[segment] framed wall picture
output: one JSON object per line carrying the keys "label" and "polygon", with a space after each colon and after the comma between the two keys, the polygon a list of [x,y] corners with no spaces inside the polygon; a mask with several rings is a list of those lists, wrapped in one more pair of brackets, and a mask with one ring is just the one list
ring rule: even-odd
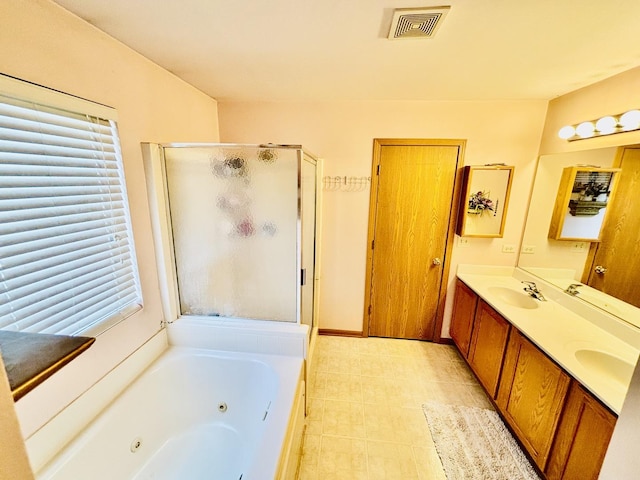
{"label": "framed wall picture", "polygon": [[498,165],[486,165],[482,166],[464,166],[463,171],[463,182],[461,192],[462,197],[460,203],[456,233],[461,236],[472,237],[497,238],[503,236],[505,221],[514,170],[514,166]]}
{"label": "framed wall picture", "polygon": [[561,178],[550,224],[548,238],[557,240],[599,241],[609,202],[614,195],[615,181],[616,176],[620,169],[583,166],[564,167]]}

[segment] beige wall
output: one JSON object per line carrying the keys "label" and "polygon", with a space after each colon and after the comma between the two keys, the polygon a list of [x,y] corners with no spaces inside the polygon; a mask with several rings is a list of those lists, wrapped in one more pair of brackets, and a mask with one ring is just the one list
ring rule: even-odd
{"label": "beige wall", "polygon": [[562,126],[576,124],[583,121],[596,120],[602,116],[620,114],[632,109],[640,109],[640,103],[636,94],[640,86],[640,66],[599,82],[559,97],[550,101],[540,148],[540,155],[628,144],[640,143],[640,131],[622,133],[602,137],[569,142],[558,137],[557,133]]}
{"label": "beige wall", "polygon": [[31,470],[22,438],[15,410],[13,407],[13,399],[3,361],[0,355],[0,427],[2,448],[0,448],[0,480],[29,480],[34,478]]}
{"label": "beige wall", "polygon": [[197,141],[218,141],[217,106],[215,101],[88,24],[47,0],[3,0],[0,4],[0,69],[3,73],[114,107],[119,113],[119,127],[144,301],[143,310],[100,336],[97,341],[87,352],[19,401],[16,405],[24,436],[30,434],[85,390],[150,337],[159,329],[162,316],[142,160],[140,142]]}
{"label": "beige wall", "polygon": [[[454,138],[467,140],[465,164],[478,164],[502,162],[516,167],[504,239],[470,239],[467,247],[454,247],[449,285],[453,284],[457,263],[516,265],[516,253],[505,254],[501,252],[503,243],[518,245],[523,225],[547,103],[543,101],[497,101],[493,102],[387,102],[344,103],[338,102],[312,103],[219,103],[221,141],[225,142],[276,143],[298,143],[325,160],[325,175],[367,176],[371,174],[373,138]],[[321,300],[319,320],[319,328],[355,331],[362,331],[369,193],[324,191]],[[449,295],[443,334],[447,336],[452,297]]]}
{"label": "beige wall", "polygon": [[637,480],[640,467],[640,459],[637,452],[640,439],[640,369],[637,365],[634,374],[611,440],[599,477],[600,480]]}

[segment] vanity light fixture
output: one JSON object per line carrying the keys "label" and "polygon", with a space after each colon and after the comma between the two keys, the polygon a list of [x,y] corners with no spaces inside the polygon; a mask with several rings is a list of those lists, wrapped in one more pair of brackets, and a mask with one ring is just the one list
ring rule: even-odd
{"label": "vanity light fixture", "polygon": [[622,114],[605,116],[597,120],[582,122],[578,124],[564,126],[559,130],[558,135],[561,139],[571,141],[637,130],[640,130],[640,110],[635,109],[626,112]]}
{"label": "vanity light fixture", "polygon": [[640,128],[640,110],[632,110],[623,114],[620,118],[619,123],[623,131],[629,131],[636,130]]}
{"label": "vanity light fixture", "polygon": [[595,126],[593,122],[587,121],[588,122],[583,122],[578,125],[575,130],[577,135],[581,138],[587,138],[591,137],[595,135]]}

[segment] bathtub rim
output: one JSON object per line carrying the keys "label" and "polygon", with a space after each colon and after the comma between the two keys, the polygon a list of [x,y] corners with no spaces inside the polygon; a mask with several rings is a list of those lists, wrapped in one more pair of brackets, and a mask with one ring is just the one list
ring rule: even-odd
{"label": "bathtub rim", "polygon": [[169,346],[122,390],[73,438],[38,469],[34,469],[36,479],[43,479],[55,478],[56,471],[61,468],[79,452],[92,435],[92,427],[103,422],[102,415],[108,414],[110,407],[120,399],[128,387],[136,382],[146,374],[154,371],[173,358],[194,354],[231,360],[247,360],[267,365],[276,372],[276,391],[267,416],[268,422],[251,464],[243,474],[243,480],[259,480],[266,473],[275,477],[279,469],[289,422],[299,384],[302,378],[303,366],[303,359],[290,356],[275,355],[240,352],[232,352],[180,346]]}
{"label": "bathtub rim", "polygon": [[[184,315],[166,324],[169,345],[192,346],[214,350],[248,352],[263,354],[295,356],[308,359],[310,330],[307,325],[298,323],[263,320],[256,320],[218,316]],[[215,330],[216,335],[205,335]]]}
{"label": "bathtub rim", "polygon": [[[94,384],[41,427],[24,439],[31,467],[35,473],[39,473],[87,427],[116,398],[171,346],[190,346],[195,339],[211,338],[217,336],[226,337],[225,342],[218,349],[211,345],[201,347],[208,350],[227,352],[240,350],[246,353],[265,354],[255,350],[264,349],[268,354],[276,356],[287,355],[307,360],[309,345],[309,327],[298,323],[201,316],[182,316],[161,329]],[[241,343],[228,341],[233,335],[241,339],[246,335],[258,336],[254,343]]]}
{"label": "bathtub rim", "polygon": [[168,349],[168,342],[166,330],[162,329],[98,381],[45,424],[24,440],[32,469],[36,475],[76,438],[99,414],[149,367],[157,359]]}

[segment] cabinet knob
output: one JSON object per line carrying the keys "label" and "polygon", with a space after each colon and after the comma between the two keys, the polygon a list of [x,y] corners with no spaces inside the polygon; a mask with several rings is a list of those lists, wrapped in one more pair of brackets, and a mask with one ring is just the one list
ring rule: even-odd
{"label": "cabinet knob", "polygon": [[442,264],[440,263],[442,263],[440,258],[437,257],[433,259],[432,263],[437,266]]}
{"label": "cabinet knob", "polygon": [[597,265],[594,269],[595,273],[599,274],[603,274],[607,272],[607,268],[603,267],[605,266]]}

